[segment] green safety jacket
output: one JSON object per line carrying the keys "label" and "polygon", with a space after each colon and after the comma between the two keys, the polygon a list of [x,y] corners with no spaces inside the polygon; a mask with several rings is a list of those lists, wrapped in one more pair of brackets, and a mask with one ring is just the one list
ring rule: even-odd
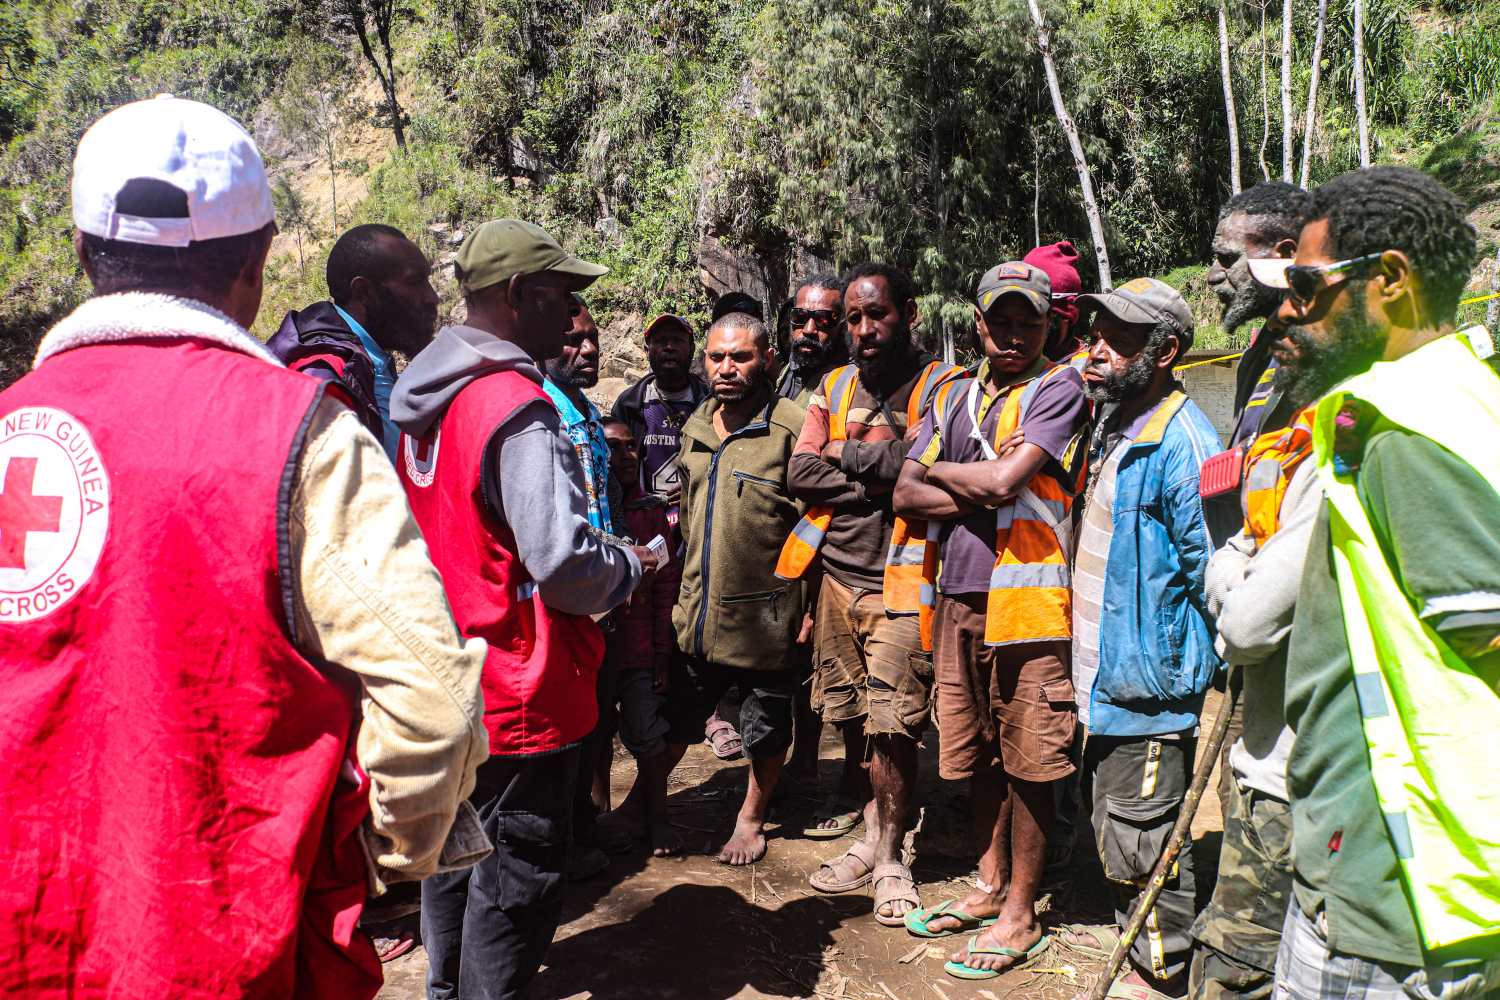
{"label": "green safety jacket", "polygon": [[1500,380],[1478,358],[1466,338],[1451,334],[1342,383],[1318,405],[1312,440],[1317,470],[1329,501],[1332,552],[1374,784],[1424,950],[1437,961],[1500,956],[1500,784],[1492,772],[1500,718],[1500,697],[1417,613],[1399,585],[1356,492],[1356,473],[1335,468],[1335,423],[1348,405],[1373,407],[1384,420],[1435,441],[1468,464],[1493,487],[1500,488]]}

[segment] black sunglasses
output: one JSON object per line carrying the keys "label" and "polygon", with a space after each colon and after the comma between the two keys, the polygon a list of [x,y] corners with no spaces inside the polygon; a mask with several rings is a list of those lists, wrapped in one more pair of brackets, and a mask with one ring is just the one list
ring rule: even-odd
{"label": "black sunglasses", "polygon": [[809,310],[798,307],[790,310],[790,319],[793,328],[802,328],[811,320],[819,329],[827,329],[837,324],[842,318],[836,310],[825,309]]}
{"label": "black sunglasses", "polygon": [[1285,277],[1292,299],[1300,305],[1307,306],[1325,289],[1341,282],[1358,271],[1367,270],[1369,266],[1381,260],[1383,253],[1373,253],[1324,265],[1293,265],[1286,268]]}

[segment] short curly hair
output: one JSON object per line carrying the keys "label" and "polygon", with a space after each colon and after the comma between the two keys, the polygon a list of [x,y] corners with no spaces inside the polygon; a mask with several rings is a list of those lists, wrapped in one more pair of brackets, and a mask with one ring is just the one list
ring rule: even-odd
{"label": "short curly hair", "polygon": [[1452,322],[1477,256],[1477,234],[1458,198],[1432,177],[1414,168],[1385,166],[1348,172],[1314,190],[1311,220],[1328,219],[1331,252],[1344,259],[1396,249],[1407,255],[1421,280],[1425,308],[1437,323]]}
{"label": "short curly hair", "polygon": [[1218,218],[1220,222],[1232,214],[1243,214],[1255,218],[1259,231],[1273,243],[1285,239],[1296,240],[1312,209],[1312,199],[1308,192],[1302,188],[1284,181],[1265,181],[1235,195],[1221,207]]}
{"label": "short curly hair", "polygon": [[842,277],[846,289],[859,279],[870,277],[880,277],[886,280],[895,303],[899,307],[916,299],[917,293],[914,281],[906,271],[892,264],[872,262],[864,262],[854,266]]}

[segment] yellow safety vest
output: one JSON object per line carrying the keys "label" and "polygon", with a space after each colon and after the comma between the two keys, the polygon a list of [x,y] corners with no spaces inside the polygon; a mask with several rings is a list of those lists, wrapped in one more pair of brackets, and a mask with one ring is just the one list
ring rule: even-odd
{"label": "yellow safety vest", "polygon": [[[927,526],[925,521],[909,521],[898,516],[894,521],[883,577],[883,598],[888,613],[901,615],[918,614],[921,608],[920,598],[924,563],[927,558]],[[785,541],[774,572],[785,581],[799,579],[806,573],[818,551],[834,514],[832,506],[811,507]],[[857,368],[851,364],[833,370],[825,376],[821,389],[829,407],[829,441],[847,440],[847,421],[856,388]],[[935,394],[963,370],[935,359],[926,366],[914,385],[907,404],[908,427],[919,421]]]}
{"label": "yellow safety vest", "polygon": [[1281,510],[1287,489],[1297,468],[1312,452],[1313,421],[1316,405],[1310,405],[1297,413],[1288,426],[1261,434],[1251,444],[1245,457],[1245,527],[1260,547],[1279,529]]}
{"label": "yellow safety vest", "polygon": [[1500,484],[1500,382],[1460,336],[1447,336],[1344,382],[1318,404],[1312,438],[1317,468],[1329,502],[1332,554],[1374,784],[1424,949],[1437,961],[1500,955],[1500,784],[1489,769],[1500,724],[1500,696],[1419,617],[1399,585],[1356,492],[1356,473],[1339,474],[1334,465],[1335,425],[1348,402],[1369,404],[1387,421],[1434,441],[1471,466],[1492,488]]}

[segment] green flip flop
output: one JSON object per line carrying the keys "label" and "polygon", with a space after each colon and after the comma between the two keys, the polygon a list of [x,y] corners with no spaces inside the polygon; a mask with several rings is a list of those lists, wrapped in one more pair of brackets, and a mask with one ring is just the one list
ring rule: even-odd
{"label": "green flip flop", "polygon": [[974,969],[961,962],[947,961],[944,965],[944,970],[948,975],[965,980],[984,980],[996,978],[1009,971],[1021,968],[1037,958],[1045,951],[1050,943],[1050,935],[1044,933],[1036,943],[1024,952],[1007,947],[983,948],[977,946],[978,934],[970,937],[967,950],[968,956],[981,955],[993,955],[1013,959],[1012,963],[998,970],[988,970]]}
{"label": "green flip flop", "polygon": [[[983,929],[997,923],[998,917],[983,918],[974,916],[958,908],[959,899],[949,899],[933,907],[923,907],[908,912],[905,917],[905,927],[909,934],[922,938],[935,939]],[[937,931],[930,930],[928,926],[930,922],[942,917],[949,917],[960,921],[960,926],[951,930]]]}

